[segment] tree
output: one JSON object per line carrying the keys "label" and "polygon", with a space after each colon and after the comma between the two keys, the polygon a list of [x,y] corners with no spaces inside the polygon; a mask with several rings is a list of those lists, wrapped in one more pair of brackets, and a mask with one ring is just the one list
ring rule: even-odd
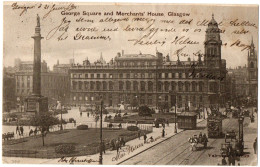
{"label": "tree", "polygon": [[55,125],[59,124],[59,119],[52,114],[48,112],[45,113],[37,114],[33,117],[32,117],[30,121],[32,126],[36,126],[39,127],[40,131],[41,131],[42,139],[43,147],[45,143],[44,142],[44,138],[49,130],[49,127]]}
{"label": "tree", "polygon": [[153,113],[151,109],[147,106],[141,106],[140,108],[139,106],[138,115],[140,116],[142,116],[146,117],[147,116],[151,117]]}

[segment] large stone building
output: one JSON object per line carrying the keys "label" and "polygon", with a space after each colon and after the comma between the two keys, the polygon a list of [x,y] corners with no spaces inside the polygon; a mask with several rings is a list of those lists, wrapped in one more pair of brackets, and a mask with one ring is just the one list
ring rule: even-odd
{"label": "large stone building", "polygon": [[[46,68],[41,67],[41,94],[46,97],[48,97],[49,102],[50,106],[51,104],[55,104],[58,100],[62,101],[63,103],[67,103],[69,99],[65,97],[69,97],[69,93],[70,89],[69,84],[69,78],[68,73],[57,72],[47,71],[47,65],[46,63]],[[26,66],[31,68],[23,68],[18,69],[15,73],[15,95],[18,103],[22,103],[27,96],[33,93],[33,72],[31,67],[34,66],[28,62],[27,61]],[[21,61],[22,64],[26,64],[24,63]]]}
{"label": "large stone building", "polygon": [[168,54],[166,57],[157,51],[155,55],[147,54],[130,54],[118,53],[117,56],[108,63],[103,63],[99,61],[90,64],[89,60],[85,60],[82,65],[73,66],[70,70],[71,86],[71,103],[77,105],[90,104],[94,103],[102,98],[106,106],[116,106],[121,103],[133,105],[146,105],[156,107],[164,103],[170,107],[174,106],[177,100],[178,107],[192,106],[197,107],[208,107],[212,105],[224,104],[226,100],[225,88],[226,64],[225,60],[221,59],[221,46],[222,42],[220,38],[220,30],[213,16],[207,27],[204,45],[205,51],[203,61],[200,54],[197,61],[180,61],[179,56],[177,61],[171,61]]}

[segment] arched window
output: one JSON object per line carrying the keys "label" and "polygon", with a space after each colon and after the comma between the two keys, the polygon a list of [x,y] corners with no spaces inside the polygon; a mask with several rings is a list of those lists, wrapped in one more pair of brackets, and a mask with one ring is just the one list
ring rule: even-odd
{"label": "arched window", "polygon": [[133,86],[134,91],[137,91],[138,89],[138,82],[136,81],[134,81]]}
{"label": "arched window", "polygon": [[145,91],[145,82],[143,81],[141,81],[141,91]]}
{"label": "arched window", "polygon": [[198,85],[194,82],[192,82],[192,91],[196,91],[196,87]]}
{"label": "arched window", "polygon": [[183,86],[182,82],[180,82],[178,83],[179,91],[183,91]]}
{"label": "arched window", "polygon": [[254,63],[252,61],[250,64],[250,68],[254,68]]}
{"label": "arched window", "polygon": [[126,83],[126,89],[129,90],[131,89],[131,83],[132,82],[128,81]]}
{"label": "arched window", "polygon": [[119,83],[119,90],[123,90],[123,86],[124,84],[121,80]]}
{"label": "arched window", "polygon": [[162,83],[160,82],[158,82],[158,91],[162,91]]}
{"label": "arched window", "polygon": [[111,80],[109,83],[109,90],[113,90],[114,86],[113,82]]}
{"label": "arched window", "polygon": [[172,90],[172,91],[176,91],[176,83],[175,82],[171,82]]}
{"label": "arched window", "polygon": [[165,82],[165,90],[166,92],[169,91],[169,83],[167,82]]}
{"label": "arched window", "polygon": [[148,84],[148,91],[153,91],[153,82],[149,81]]}
{"label": "arched window", "polygon": [[105,82],[103,82],[103,90],[107,90],[107,83]]}
{"label": "arched window", "polygon": [[202,82],[200,82],[199,85],[199,91],[202,92],[203,92],[204,83]]}
{"label": "arched window", "polygon": [[187,81],[185,84],[185,91],[190,91],[190,85]]}

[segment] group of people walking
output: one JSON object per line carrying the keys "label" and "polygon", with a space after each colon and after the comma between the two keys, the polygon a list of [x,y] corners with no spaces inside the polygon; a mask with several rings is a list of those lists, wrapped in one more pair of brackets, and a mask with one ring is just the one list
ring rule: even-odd
{"label": "group of people walking", "polygon": [[18,136],[23,136],[24,132],[24,130],[23,126],[18,126],[17,124],[16,130],[16,134],[20,135]]}

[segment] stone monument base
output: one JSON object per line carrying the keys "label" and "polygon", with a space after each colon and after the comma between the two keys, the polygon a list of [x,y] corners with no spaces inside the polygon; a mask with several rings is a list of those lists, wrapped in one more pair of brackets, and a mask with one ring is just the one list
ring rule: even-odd
{"label": "stone monument base", "polygon": [[25,112],[31,112],[36,114],[36,113],[40,114],[38,113],[43,113],[48,111],[48,98],[43,96],[35,95],[30,95],[32,96],[28,96],[25,100]]}

